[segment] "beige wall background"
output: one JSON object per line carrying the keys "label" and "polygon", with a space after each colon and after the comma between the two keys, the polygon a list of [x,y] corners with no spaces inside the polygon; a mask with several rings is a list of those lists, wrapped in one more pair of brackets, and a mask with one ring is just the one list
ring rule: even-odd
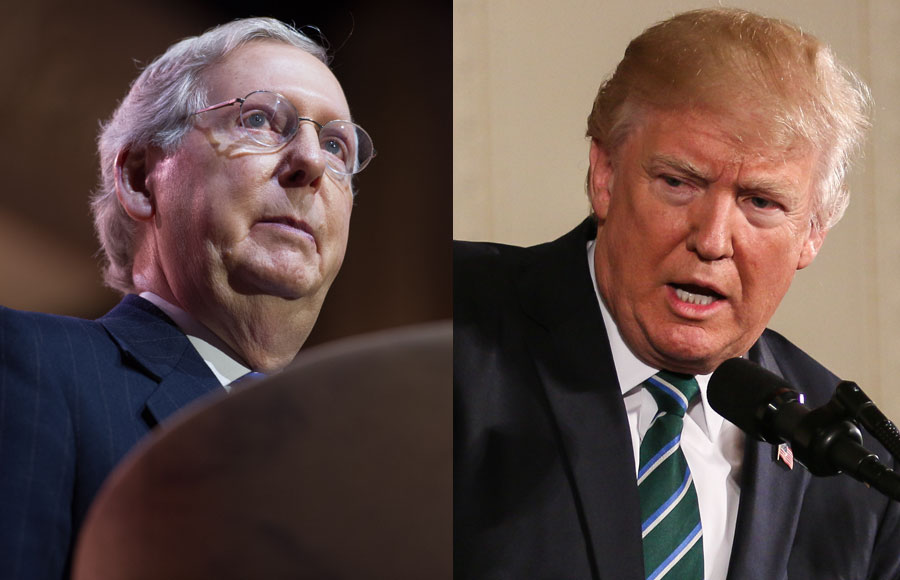
{"label": "beige wall background", "polygon": [[[454,236],[459,239],[486,240],[525,245],[551,240],[568,231],[589,212],[584,190],[588,145],[583,136],[587,114],[599,84],[618,62],[629,40],[651,24],[680,11],[717,4],[699,1],[595,0],[454,0],[453,58],[454,168]],[[890,417],[900,421],[900,387],[892,377],[900,377],[900,246],[900,181],[895,176],[900,150],[900,44],[900,4],[894,0],[757,0],[727,4],[790,20],[829,43],[840,58],[868,82],[876,101],[875,124],[862,159],[851,178],[852,202],[844,219],[831,231],[815,264],[800,272],[770,326],[783,333],[841,376],[858,383]]]}

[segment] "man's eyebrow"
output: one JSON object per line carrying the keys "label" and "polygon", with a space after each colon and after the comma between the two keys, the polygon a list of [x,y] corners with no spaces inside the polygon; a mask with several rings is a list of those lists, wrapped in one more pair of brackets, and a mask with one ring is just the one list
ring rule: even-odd
{"label": "man's eyebrow", "polygon": [[[348,108],[346,117],[339,115],[337,108],[332,108],[330,105],[325,108],[327,108],[327,114],[330,118],[322,120],[323,119],[316,119],[316,121],[324,124],[328,122],[338,120],[355,122],[352,115],[352,113]],[[275,88],[267,88],[263,89],[260,89],[280,95],[290,102],[299,113],[307,102],[306,100],[290,97],[284,92]],[[304,116],[301,112],[300,116]]]}
{"label": "man's eyebrow", "polygon": [[[762,175],[742,179],[738,184],[738,193],[744,194],[755,192],[780,197],[790,197],[796,195],[797,187],[789,180],[774,178]],[[650,173],[657,171],[661,168],[668,168],[707,183],[715,178],[686,159],[660,153],[650,157],[645,164],[645,169]]]}
{"label": "man's eyebrow", "polygon": [[750,193],[761,193],[782,198],[797,197],[800,193],[798,184],[784,176],[765,174],[767,173],[758,173],[760,174],[748,176],[739,180],[738,185],[738,192],[743,194]]}
{"label": "man's eyebrow", "polygon": [[645,164],[645,169],[649,172],[658,171],[662,166],[704,181],[710,181],[711,177],[705,172],[688,160],[660,153],[651,156]]}
{"label": "man's eyebrow", "polygon": [[763,176],[750,178],[738,185],[738,189],[739,193],[762,193],[781,198],[793,197],[796,196],[797,188],[793,183],[785,180],[770,179]]}

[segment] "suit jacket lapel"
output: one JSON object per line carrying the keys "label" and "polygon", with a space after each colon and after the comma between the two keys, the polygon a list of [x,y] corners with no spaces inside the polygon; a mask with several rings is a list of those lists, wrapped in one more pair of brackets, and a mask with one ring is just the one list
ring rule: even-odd
{"label": "suit jacket lapel", "polygon": [[635,482],[635,468],[627,418],[602,318],[588,270],[585,244],[595,231],[593,224],[586,222],[559,241],[532,249],[536,257],[523,265],[517,288],[523,309],[532,321],[527,339],[558,430],[573,494],[578,505],[582,525],[595,576],[625,580],[644,578],[639,516],[639,499]]}
{"label": "suit jacket lapel", "polygon": [[[810,476],[807,470],[799,466],[789,471],[772,457],[772,445],[747,437],[741,477],[741,492],[735,533],[728,573],[728,580],[777,580],[786,578],[788,560],[799,520],[800,509]],[[763,336],[751,350],[750,358],[776,374],[783,375]]]}
{"label": "suit jacket lapel", "polygon": [[[594,229],[588,221],[558,241],[532,249],[533,257],[522,265],[517,287],[523,309],[532,321],[527,338],[555,420],[589,551],[594,556],[595,576],[622,579],[643,578],[639,498],[635,481],[635,469],[627,419],[606,334],[586,262],[585,243]],[[741,493],[728,580],[768,580],[784,578],[803,498],[810,475],[803,467],[788,471],[772,459],[772,445],[748,439],[742,469]],[[782,374],[763,336],[751,352],[751,358],[777,374]]]}
{"label": "suit jacket lapel", "polygon": [[151,427],[194,400],[207,393],[221,390],[221,385],[186,337],[165,314],[149,302],[137,296],[129,295],[115,308],[103,317],[99,321],[119,346],[127,363],[140,369],[160,384],[147,399],[144,416]]}

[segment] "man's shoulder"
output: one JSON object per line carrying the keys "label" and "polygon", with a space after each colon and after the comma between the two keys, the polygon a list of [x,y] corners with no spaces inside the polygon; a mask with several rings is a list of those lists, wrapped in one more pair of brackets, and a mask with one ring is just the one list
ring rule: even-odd
{"label": "man's shoulder", "polygon": [[454,320],[468,318],[470,313],[477,318],[490,318],[498,313],[500,307],[508,304],[508,299],[515,293],[523,272],[540,257],[539,246],[531,247],[523,247],[491,242],[454,242],[453,271]]}
{"label": "man's shoulder", "polygon": [[89,319],[65,315],[14,309],[0,305],[0,328],[25,334],[40,334],[64,332],[104,332],[103,328],[105,323],[111,320],[117,320],[133,318],[144,318],[166,320],[165,315],[149,302],[135,295],[127,295],[114,307],[102,317],[95,319]]}
{"label": "man's shoulder", "polygon": [[105,350],[119,352],[114,335],[118,333],[140,332],[154,322],[167,325],[173,325],[165,315],[149,302],[137,296],[129,295],[102,317],[94,320],[63,315],[21,310],[0,306],[0,348],[8,357],[17,352],[52,355],[51,353],[64,351],[74,353],[89,349],[95,356]]}
{"label": "man's shoulder", "polygon": [[499,315],[501,308],[508,300],[513,288],[510,272],[516,269],[514,264],[520,263],[526,251],[525,248],[496,243],[482,242],[454,242],[453,267],[453,292],[454,328],[457,335],[465,329],[473,325],[480,326]]}
{"label": "man's shoulder", "polygon": [[21,310],[0,306],[0,341],[5,348],[21,346],[20,340],[30,337],[36,337],[42,341],[51,340],[55,337],[73,332],[78,333],[88,333],[103,332],[102,327],[94,320],[80,318],[69,316]]}
{"label": "man's shoulder", "polygon": [[460,274],[467,275],[480,275],[494,273],[524,259],[528,252],[528,248],[492,242],[453,241],[453,255],[454,275]]}
{"label": "man's shoulder", "polygon": [[121,367],[123,363],[122,352],[110,334],[100,321],[61,315],[18,310],[0,307],[0,364],[8,386],[19,383],[23,392],[30,392],[36,386],[42,385],[50,389],[52,384],[67,388],[76,382],[75,378],[88,376],[99,368],[108,376],[111,371]]}
{"label": "man's shoulder", "polygon": [[527,252],[526,248],[503,244],[486,242],[454,242],[453,265],[453,295],[456,309],[462,306],[468,301],[473,300],[481,301],[506,292],[510,288],[511,275],[526,258]]}
{"label": "man's shoulder", "polygon": [[826,367],[781,334],[767,328],[751,351],[751,358],[771,370],[776,371],[788,382],[807,394],[810,403],[816,405],[824,404],[831,395],[840,378]]}
{"label": "man's shoulder", "polygon": [[588,218],[566,234],[554,240],[530,246],[521,246],[492,242],[454,241],[454,266],[491,266],[503,263],[514,263],[538,258],[560,252],[566,252],[578,248],[584,248],[584,244],[596,233],[596,223],[592,218]]}
{"label": "man's shoulder", "polygon": [[507,283],[520,272],[533,266],[545,269],[561,263],[573,263],[586,268],[586,257],[585,250],[587,241],[592,238],[597,229],[594,221],[588,219],[566,234],[556,240],[532,246],[525,247],[493,242],[476,242],[460,241],[454,242],[453,266],[454,270],[454,291],[464,293],[472,289],[482,289]]}

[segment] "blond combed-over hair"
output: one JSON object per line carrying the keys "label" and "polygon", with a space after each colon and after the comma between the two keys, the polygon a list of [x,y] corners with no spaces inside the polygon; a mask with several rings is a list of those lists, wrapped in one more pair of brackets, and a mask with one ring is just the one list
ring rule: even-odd
{"label": "blond combed-over hair", "polygon": [[647,29],[630,43],[614,73],[601,85],[588,118],[587,136],[596,139],[613,154],[642,119],[655,111],[687,111],[733,118],[734,138],[740,141],[750,138],[761,139],[766,145],[784,150],[809,147],[821,153],[813,201],[813,227],[825,232],[840,220],[850,200],[845,178],[854,155],[859,149],[870,122],[871,96],[864,82],[837,61],[830,49],[815,37],[786,22],[739,9],[719,8],[684,12]]}

